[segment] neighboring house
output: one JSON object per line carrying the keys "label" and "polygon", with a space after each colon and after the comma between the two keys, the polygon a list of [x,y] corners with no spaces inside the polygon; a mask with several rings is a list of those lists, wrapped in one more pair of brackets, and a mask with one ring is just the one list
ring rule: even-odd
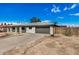
{"label": "neighboring house", "polygon": [[53,31],[53,24],[51,23],[27,23],[29,24],[24,24],[20,25],[22,24],[18,25],[0,25],[0,28],[4,30],[3,31],[7,32],[11,32],[22,33],[42,33],[49,34],[53,35],[54,34]]}

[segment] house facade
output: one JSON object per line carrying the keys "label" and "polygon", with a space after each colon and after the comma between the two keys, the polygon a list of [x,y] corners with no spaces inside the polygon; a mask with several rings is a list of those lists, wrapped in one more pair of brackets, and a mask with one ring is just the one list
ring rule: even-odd
{"label": "house facade", "polygon": [[53,24],[51,23],[29,23],[27,24],[14,25],[2,25],[0,26],[0,30],[3,30],[5,32],[10,32],[23,33],[43,33],[53,35],[54,34],[53,31]]}

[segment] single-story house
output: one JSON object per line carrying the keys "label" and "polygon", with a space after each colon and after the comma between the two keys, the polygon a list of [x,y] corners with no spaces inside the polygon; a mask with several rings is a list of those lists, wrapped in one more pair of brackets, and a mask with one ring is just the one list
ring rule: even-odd
{"label": "single-story house", "polygon": [[4,30],[2,29],[4,29],[5,32],[11,32],[24,33],[42,33],[49,34],[53,35],[54,34],[53,31],[53,24],[51,23],[30,23],[26,24],[21,24],[17,25],[19,24],[15,25],[0,25],[0,29]]}

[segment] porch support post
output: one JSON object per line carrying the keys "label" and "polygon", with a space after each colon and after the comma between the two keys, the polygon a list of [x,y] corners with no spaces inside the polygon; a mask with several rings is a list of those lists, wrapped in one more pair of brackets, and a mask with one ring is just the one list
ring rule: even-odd
{"label": "porch support post", "polygon": [[15,27],[15,31],[17,34],[17,27]]}
{"label": "porch support post", "polygon": [[28,33],[29,27],[26,27],[26,33]]}
{"label": "porch support post", "polygon": [[50,35],[53,36],[54,34],[54,27],[52,26],[50,26]]}
{"label": "porch support post", "polygon": [[22,33],[22,27],[19,27],[19,33]]}
{"label": "porch support post", "polygon": [[35,33],[35,27],[32,27],[33,33]]}
{"label": "porch support post", "polygon": [[7,32],[9,32],[9,28],[7,28]]}
{"label": "porch support post", "polygon": [[10,32],[12,32],[12,28],[10,28]]}

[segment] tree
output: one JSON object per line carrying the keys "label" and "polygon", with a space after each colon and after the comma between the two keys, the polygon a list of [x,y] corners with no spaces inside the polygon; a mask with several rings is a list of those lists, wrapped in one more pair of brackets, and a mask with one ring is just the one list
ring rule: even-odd
{"label": "tree", "polygon": [[37,17],[33,17],[29,20],[31,20],[31,23],[41,22],[41,20]]}
{"label": "tree", "polygon": [[58,23],[57,22],[53,22],[53,25],[56,26],[57,26]]}
{"label": "tree", "polygon": [[3,24],[6,25],[6,23]]}

